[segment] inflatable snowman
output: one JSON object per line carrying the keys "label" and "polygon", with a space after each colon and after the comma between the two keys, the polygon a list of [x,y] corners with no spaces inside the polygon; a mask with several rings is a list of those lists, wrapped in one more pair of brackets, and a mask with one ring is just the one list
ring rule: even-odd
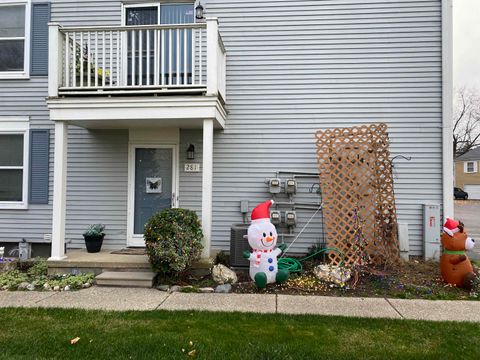
{"label": "inflatable snowman", "polygon": [[254,208],[251,214],[251,224],[248,229],[248,241],[250,246],[254,252],[245,251],[243,255],[250,261],[250,276],[258,288],[265,288],[268,283],[281,283],[288,279],[289,274],[288,270],[282,269],[278,269],[277,261],[277,257],[282,253],[285,248],[285,244],[281,244],[278,248],[275,248],[277,241],[277,232],[275,227],[270,221],[270,216],[269,207],[273,204],[273,200],[268,200]]}

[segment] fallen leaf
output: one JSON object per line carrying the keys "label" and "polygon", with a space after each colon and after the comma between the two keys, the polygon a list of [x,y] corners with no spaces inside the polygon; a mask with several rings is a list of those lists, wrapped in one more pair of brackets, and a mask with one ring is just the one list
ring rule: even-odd
{"label": "fallen leaf", "polygon": [[188,356],[193,357],[196,355],[196,349],[193,350],[192,349],[189,353],[188,351]]}
{"label": "fallen leaf", "polygon": [[75,337],[75,338],[70,340],[70,342],[72,345],[77,343],[80,339],[80,337]]}

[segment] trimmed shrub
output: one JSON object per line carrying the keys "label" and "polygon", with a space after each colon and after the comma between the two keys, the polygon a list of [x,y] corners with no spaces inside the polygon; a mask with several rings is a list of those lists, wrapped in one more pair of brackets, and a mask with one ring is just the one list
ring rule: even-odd
{"label": "trimmed shrub", "polygon": [[144,236],[146,244],[146,251],[153,269],[153,270],[166,276],[174,276],[186,270],[191,266],[192,262],[199,258],[203,247],[202,244],[203,235],[200,222],[195,212],[187,209],[166,209],[152,216],[145,226]]}

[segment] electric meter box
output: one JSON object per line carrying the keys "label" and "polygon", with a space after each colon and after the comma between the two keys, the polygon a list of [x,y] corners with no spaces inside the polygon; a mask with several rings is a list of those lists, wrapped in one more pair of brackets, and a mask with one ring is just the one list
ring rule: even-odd
{"label": "electric meter box", "polygon": [[270,193],[273,194],[277,194],[281,192],[281,180],[278,178],[272,178],[268,180],[269,190]]}
{"label": "electric meter box", "polygon": [[297,190],[297,181],[294,179],[287,179],[285,185],[285,193],[290,194],[296,194]]}
{"label": "electric meter box", "polygon": [[23,242],[19,242],[19,259],[23,261],[24,261],[28,260],[31,256],[31,244],[25,241],[21,241]]}
{"label": "electric meter box", "polygon": [[288,226],[295,226],[297,222],[297,218],[296,211],[285,211],[285,224]]}
{"label": "electric meter box", "polygon": [[272,224],[276,225],[280,225],[281,223],[281,212],[277,210],[272,210],[270,213],[270,220]]}
{"label": "electric meter box", "polygon": [[424,245],[424,258],[427,260],[438,260],[440,257],[441,248],[440,245],[441,227],[442,223],[440,217],[440,205],[436,204],[424,204],[423,207],[424,223],[423,227]]}

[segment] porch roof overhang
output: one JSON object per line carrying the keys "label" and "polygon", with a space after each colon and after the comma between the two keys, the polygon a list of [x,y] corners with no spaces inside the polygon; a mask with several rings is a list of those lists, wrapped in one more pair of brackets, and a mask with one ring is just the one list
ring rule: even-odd
{"label": "porch roof overhang", "polygon": [[152,128],[157,127],[202,128],[204,119],[214,119],[214,127],[218,129],[224,129],[227,112],[224,104],[220,97],[216,96],[154,96],[150,97],[140,96],[133,97],[65,97],[51,98],[47,99],[51,121],[62,121],[85,128],[98,129]]}

